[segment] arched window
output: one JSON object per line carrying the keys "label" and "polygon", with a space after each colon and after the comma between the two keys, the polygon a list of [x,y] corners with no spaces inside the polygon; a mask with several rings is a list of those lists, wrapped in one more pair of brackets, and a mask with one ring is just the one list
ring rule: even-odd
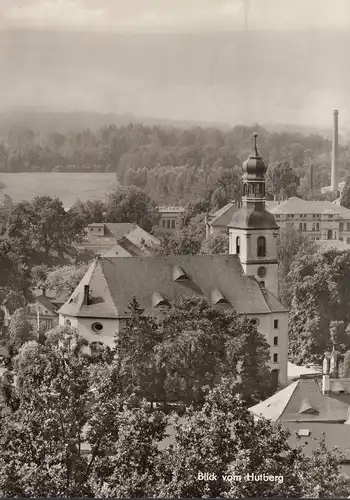
{"label": "arched window", "polygon": [[240,238],[238,235],[236,238],[236,254],[238,254],[239,256],[240,252]]}
{"label": "arched window", "polygon": [[265,257],[266,255],[266,238],[263,236],[259,236],[257,242],[257,256],[260,257]]}
{"label": "arched window", "polygon": [[244,184],[243,189],[243,196],[247,196],[247,184]]}

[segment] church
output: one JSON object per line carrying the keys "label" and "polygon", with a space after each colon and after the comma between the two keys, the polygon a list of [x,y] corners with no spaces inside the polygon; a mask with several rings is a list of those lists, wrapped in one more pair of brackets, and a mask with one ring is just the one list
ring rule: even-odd
{"label": "church", "polygon": [[115,335],[122,329],[127,316],[127,308],[132,298],[136,297],[146,315],[156,315],[179,296],[196,296],[204,298],[214,306],[235,309],[239,315],[246,315],[265,337],[270,346],[270,364],[275,384],[282,387],[287,384],[288,340],[288,312],[278,300],[278,267],[277,244],[279,229],[274,217],[265,207],[265,177],[267,165],[259,153],[257,145],[257,134],[254,134],[252,155],[243,163],[243,180],[242,207],[234,213],[228,226],[229,234],[229,255],[184,255],[125,257],[99,257],[94,261],[73,293],[59,311],[59,324],[75,326],[90,343],[104,343],[113,346]]}

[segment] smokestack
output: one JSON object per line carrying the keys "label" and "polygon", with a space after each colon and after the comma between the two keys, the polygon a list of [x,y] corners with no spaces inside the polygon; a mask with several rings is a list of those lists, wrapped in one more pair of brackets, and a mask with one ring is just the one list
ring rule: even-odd
{"label": "smokestack", "polygon": [[89,285],[84,285],[84,290],[83,305],[89,305]]}
{"label": "smokestack", "polygon": [[332,159],[331,182],[331,191],[337,195],[338,195],[338,114],[339,114],[338,110],[333,110],[333,134],[332,155]]}
{"label": "smokestack", "polygon": [[309,172],[309,187],[312,192],[314,188],[314,167],[313,162],[311,162]]}

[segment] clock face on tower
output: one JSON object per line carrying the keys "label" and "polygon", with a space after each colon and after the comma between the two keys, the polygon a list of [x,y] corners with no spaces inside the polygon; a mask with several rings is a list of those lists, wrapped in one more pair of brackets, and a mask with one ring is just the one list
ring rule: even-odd
{"label": "clock face on tower", "polygon": [[266,267],[262,266],[260,266],[259,268],[258,266],[257,273],[260,278],[264,278],[266,276],[267,272],[267,271]]}

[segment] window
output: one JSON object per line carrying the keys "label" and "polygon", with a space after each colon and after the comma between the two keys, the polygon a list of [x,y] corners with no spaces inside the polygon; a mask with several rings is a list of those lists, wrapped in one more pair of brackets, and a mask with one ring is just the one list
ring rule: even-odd
{"label": "window", "polygon": [[94,332],[99,333],[102,331],[103,327],[104,326],[100,323],[98,322],[94,322],[96,323],[93,323],[91,327]]}
{"label": "window", "polygon": [[313,221],[312,226],[312,231],[315,231],[316,227],[315,223]]}
{"label": "window", "polygon": [[259,324],[259,319],[257,318],[252,318],[250,321],[250,323],[254,326],[258,326]]}
{"label": "window", "polygon": [[343,241],[343,237],[339,237],[339,241]]}
{"label": "window", "polygon": [[316,231],[319,231],[320,229],[320,224],[318,223],[316,223]]}
{"label": "window", "polygon": [[274,329],[278,329],[279,325],[279,322],[276,318],[274,321]]}
{"label": "window", "polygon": [[346,241],[347,244],[350,244],[350,238],[347,238]]}
{"label": "window", "polygon": [[328,240],[332,240],[332,230],[328,230],[327,233],[327,238]]}
{"label": "window", "polygon": [[166,221],[167,227],[169,230],[171,227],[171,221],[169,220]]}
{"label": "window", "polygon": [[162,226],[165,227],[166,225],[166,221],[164,220],[162,220]]}
{"label": "window", "polygon": [[65,325],[67,326],[71,326],[71,321],[68,319],[65,320]]}
{"label": "window", "polygon": [[48,320],[40,322],[40,327],[41,327],[46,331],[50,331],[48,330],[52,329],[52,322],[51,320]]}
{"label": "window", "polygon": [[310,436],[310,430],[308,429],[300,429],[297,434],[298,434],[299,437],[306,437]]}
{"label": "window", "polygon": [[240,238],[238,235],[236,238],[236,254],[238,254],[239,256],[240,252]]}
{"label": "window", "polygon": [[350,231],[350,223],[347,223],[347,231]]}
{"label": "window", "polygon": [[174,218],[171,222],[171,228],[174,229],[175,229],[175,222]]}
{"label": "window", "polygon": [[299,229],[301,232],[303,228],[303,224],[301,223],[299,223]]}
{"label": "window", "polygon": [[320,240],[320,238],[318,237],[316,237],[316,240]]}
{"label": "window", "polygon": [[266,238],[263,236],[259,236],[257,240],[257,256],[260,257],[265,257],[266,255]]}
{"label": "window", "polygon": [[263,288],[264,290],[265,286],[265,282],[264,281],[260,281],[260,283],[259,283],[261,288]]}
{"label": "window", "polygon": [[278,338],[279,337],[275,336],[273,342],[273,344],[274,346],[278,346]]}
{"label": "window", "polygon": [[339,223],[339,230],[342,231],[344,230],[344,223]]}
{"label": "window", "polygon": [[306,231],[307,229],[307,225],[305,222],[303,225],[303,230]]}
{"label": "window", "polygon": [[294,214],[291,214],[290,217],[293,218],[294,218]]}
{"label": "window", "polygon": [[273,355],[273,361],[274,363],[278,363],[278,355],[279,354],[275,353]]}

